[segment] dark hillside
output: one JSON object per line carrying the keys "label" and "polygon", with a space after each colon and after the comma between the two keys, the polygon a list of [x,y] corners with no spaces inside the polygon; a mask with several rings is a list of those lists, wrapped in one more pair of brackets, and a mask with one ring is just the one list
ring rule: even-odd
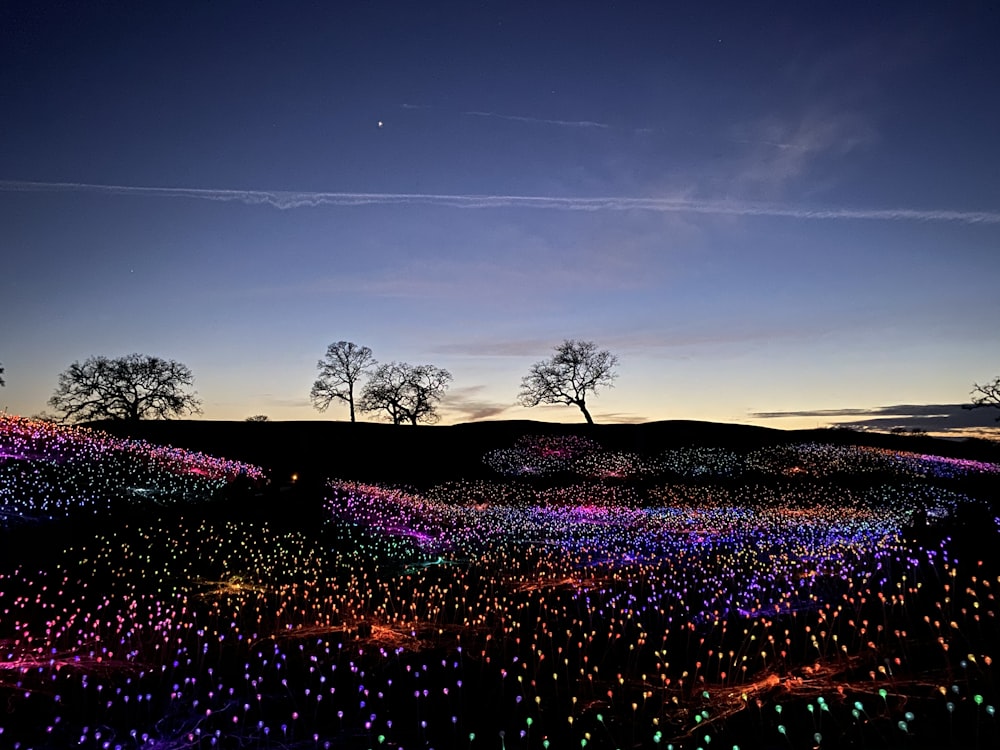
{"label": "dark hillside", "polygon": [[525,435],[577,435],[594,440],[605,449],[650,456],[667,449],[688,446],[719,447],[740,450],[787,443],[806,442],[865,445],[923,453],[995,461],[1000,460],[1000,448],[984,441],[958,442],[926,437],[904,436],[837,430],[788,431],[752,426],[693,421],[664,421],[636,424],[593,425],[520,421],[486,421],[447,426],[400,426],[362,422],[353,424],[339,421],[247,422],[174,420],[137,423],[105,422],[91,424],[116,436],[132,437],[257,464],[270,471],[275,481],[286,482],[295,473],[302,483],[330,477],[417,484],[460,478],[469,479],[492,475],[481,461],[486,452],[511,446]]}
{"label": "dark hillside", "polygon": [[606,449],[650,455],[665,448],[698,445],[738,448],[779,443],[788,439],[788,433],[757,427],[686,421],[658,422],[630,425],[588,425],[521,421],[476,422],[449,426],[394,426],[389,424],[309,421],[293,422],[240,422],[174,420],[133,423],[102,422],[89,425],[121,437],[126,436],[251,462],[269,469],[276,480],[283,481],[295,474],[303,481],[324,477],[415,483],[490,475],[481,460],[488,451],[508,447],[525,435],[579,435],[594,440]]}

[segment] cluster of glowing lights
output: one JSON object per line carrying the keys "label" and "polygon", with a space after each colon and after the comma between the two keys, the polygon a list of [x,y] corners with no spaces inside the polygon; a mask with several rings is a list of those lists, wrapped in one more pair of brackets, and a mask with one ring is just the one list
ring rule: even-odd
{"label": "cluster of glowing lights", "polygon": [[542,477],[558,475],[576,475],[587,478],[620,478],[637,479],[649,477],[730,478],[745,476],[806,475],[816,478],[840,476],[875,475],[919,479],[958,479],[976,476],[1000,476],[1000,464],[865,446],[843,446],[815,443],[790,444],[743,452],[723,448],[694,446],[667,450],[649,458],[630,452],[605,450],[594,441],[572,436],[528,436],[518,440],[513,447],[491,451],[483,459],[488,466],[503,477]]}
{"label": "cluster of glowing lights", "polygon": [[[864,468],[882,454],[807,446],[749,453],[731,463],[725,451],[674,452],[674,475],[634,469],[629,455],[606,452],[587,440],[520,444],[549,475],[568,474],[568,481],[458,481],[418,490],[332,480],[317,503],[324,519],[205,519],[190,505],[166,517],[107,519],[73,542],[0,567],[0,695],[10,710],[0,716],[0,746],[21,750],[163,748],[583,748],[905,747],[927,737],[957,746],[971,736],[985,748],[996,743],[999,566],[950,542],[951,520],[966,507],[983,505],[960,485],[937,486],[927,479],[993,475],[992,464],[930,472],[927,468],[953,465],[920,455],[888,470]],[[58,465],[44,443],[20,443],[17,466]],[[938,530],[920,543],[905,538],[918,517]],[[81,477],[102,492],[106,475],[96,470]],[[746,469],[752,455],[774,481]],[[996,526],[980,530],[995,545]],[[822,456],[842,462],[829,471]],[[585,472],[565,472],[560,460]]]}
{"label": "cluster of glowing lights", "polygon": [[96,430],[66,426],[4,414],[0,418],[0,526],[34,520],[58,518],[82,509],[97,513],[121,502],[152,501],[166,503],[207,499],[227,484],[240,478],[253,482],[262,482],[265,476],[259,467],[181,449],[155,445],[144,441],[116,438]]}
{"label": "cluster of glowing lights", "polygon": [[486,483],[459,483],[437,487],[425,494],[350,482],[335,482],[330,485],[329,513],[337,522],[362,531],[367,544],[353,546],[364,557],[396,561],[399,565],[431,559],[459,566],[496,567],[517,584],[540,577],[563,581],[586,576],[609,576],[643,582],[660,607],[677,617],[706,621],[723,620],[732,615],[758,616],[820,608],[852,582],[870,579],[886,559],[902,554],[904,530],[917,518],[944,520],[953,516],[961,504],[975,504],[972,499],[950,491],[919,486],[881,486],[859,489],[811,484],[777,491],[761,483],[734,487],[670,484],[640,489],[596,483],[514,491],[509,486]]}

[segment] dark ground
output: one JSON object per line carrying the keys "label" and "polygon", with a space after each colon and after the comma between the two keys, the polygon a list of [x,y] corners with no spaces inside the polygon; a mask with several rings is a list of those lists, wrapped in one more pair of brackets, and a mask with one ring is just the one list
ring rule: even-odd
{"label": "dark ground", "polygon": [[518,438],[528,435],[578,435],[595,441],[608,451],[624,451],[650,456],[671,448],[699,446],[744,450],[773,445],[809,442],[862,445],[987,461],[1000,462],[1000,443],[978,440],[954,441],[923,436],[881,434],[839,429],[823,429],[791,431],[752,426],[693,421],[664,421],[636,424],[595,425],[520,421],[488,421],[445,426],[396,426],[382,423],[329,421],[246,422],[173,420],[133,422],[101,422],[88,425],[121,437],[131,437],[253,463],[266,469],[275,483],[283,484],[295,473],[301,483],[309,484],[331,478],[424,485],[446,480],[496,477],[481,461],[487,452],[512,446]]}

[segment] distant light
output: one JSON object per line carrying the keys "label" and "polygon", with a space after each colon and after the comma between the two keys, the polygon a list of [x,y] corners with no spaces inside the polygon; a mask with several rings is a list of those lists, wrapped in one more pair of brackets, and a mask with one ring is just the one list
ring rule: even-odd
{"label": "distant light", "polygon": [[299,476],[296,472],[291,475],[291,480],[293,483],[298,481]]}
{"label": "distant light", "polygon": [[377,125],[379,129],[380,128],[383,128],[384,124],[383,121],[378,121]]}

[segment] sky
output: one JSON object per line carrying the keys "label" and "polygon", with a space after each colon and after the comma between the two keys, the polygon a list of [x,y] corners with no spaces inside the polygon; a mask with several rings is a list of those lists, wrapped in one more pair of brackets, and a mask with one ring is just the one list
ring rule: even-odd
{"label": "sky", "polygon": [[377,360],[444,366],[455,376],[440,414],[444,424],[481,419],[582,420],[573,407],[517,407],[520,378],[564,339],[590,340],[619,356],[617,383],[587,403],[598,423],[693,419],[795,428],[842,423],[992,426],[996,410],[961,411],[974,385],[1000,376],[1000,96],[1000,6],[994,3],[702,2],[72,2],[0,4],[0,299],[1,409],[28,416],[44,411],[62,370],[91,356],[142,353],[181,361],[192,370],[205,419],[347,419],[346,406],[319,412],[308,402],[318,360],[332,341],[347,340],[371,347]]}

